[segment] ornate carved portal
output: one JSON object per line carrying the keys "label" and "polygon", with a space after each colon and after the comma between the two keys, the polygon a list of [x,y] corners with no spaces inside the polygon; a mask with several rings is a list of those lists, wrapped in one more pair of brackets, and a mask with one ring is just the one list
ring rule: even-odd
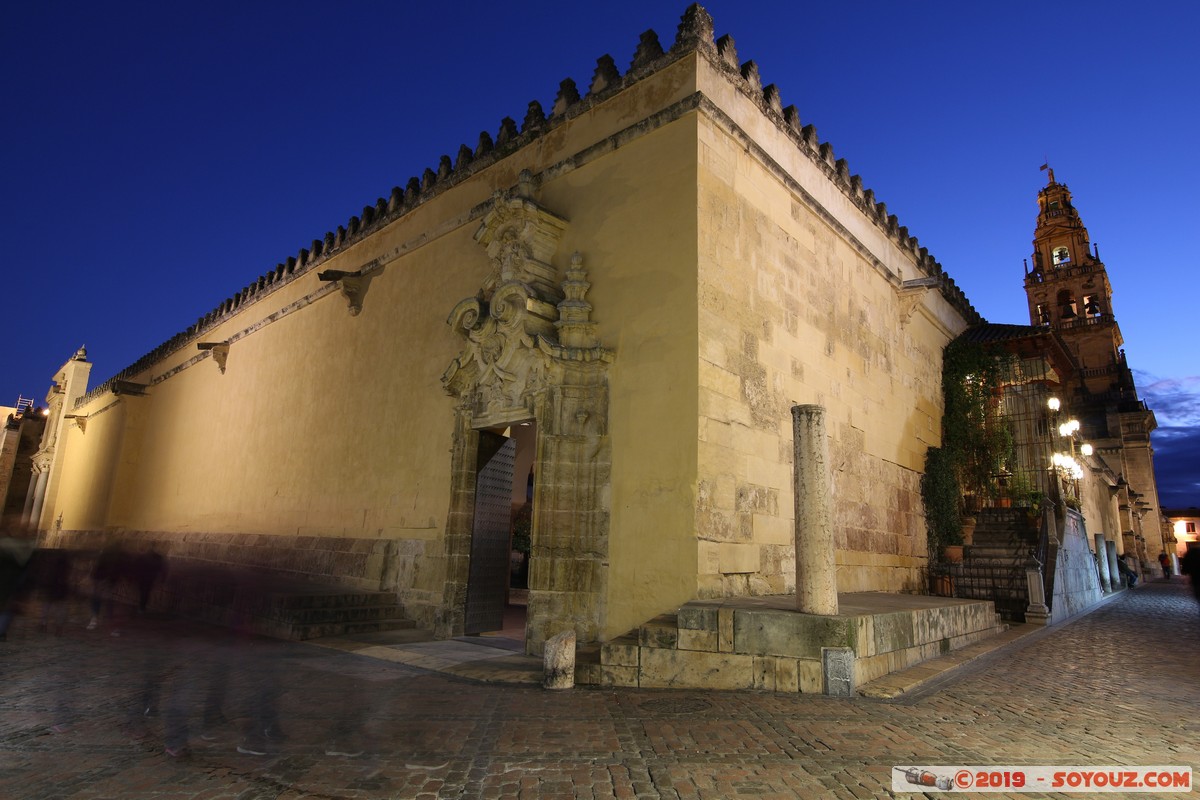
{"label": "ornate carved portal", "polygon": [[530,182],[524,174],[517,192],[496,197],[475,238],[486,247],[493,266],[478,295],[459,302],[447,320],[465,347],[442,376],[445,390],[458,400],[452,454],[452,490],[446,537],[447,578],[438,635],[462,635],[468,587],[479,433],[533,420],[537,431],[526,640],[526,652],[539,654],[547,638],[572,628],[580,641],[595,641],[602,627],[607,576],[610,467],[607,370],[614,354],[600,345],[585,297],[589,287],[580,254],[573,255],[563,283],[556,283],[557,271],[550,263],[567,222],[528,198]]}

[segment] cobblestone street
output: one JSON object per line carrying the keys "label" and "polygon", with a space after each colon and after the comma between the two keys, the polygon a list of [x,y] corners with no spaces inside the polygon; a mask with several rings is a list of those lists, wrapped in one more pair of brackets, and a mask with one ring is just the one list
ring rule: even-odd
{"label": "cobblestone street", "polygon": [[[893,701],[759,693],[584,689],[556,693],[529,686],[487,684],[303,643],[235,642],[213,628],[157,620],[111,630],[85,630],[77,613],[61,637],[39,632],[29,618],[19,619],[0,648],[0,797],[9,798],[516,798],[857,798],[890,797],[892,766],[950,764],[1200,765],[1200,615],[1183,578],[1140,586],[1070,624],[1035,633]],[[276,697],[283,738],[267,743],[265,756],[237,752],[244,723]],[[190,753],[176,759],[165,752],[165,729],[186,717],[190,724]],[[215,690],[227,719],[211,721],[201,739],[201,708]],[[358,757],[325,755],[332,742],[339,752],[365,751]],[[142,694],[145,677],[156,691]]]}

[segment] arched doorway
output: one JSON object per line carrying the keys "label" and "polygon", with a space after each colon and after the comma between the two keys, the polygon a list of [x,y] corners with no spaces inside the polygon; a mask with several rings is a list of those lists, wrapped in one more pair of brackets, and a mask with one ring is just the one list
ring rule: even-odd
{"label": "arched doorway", "polygon": [[476,462],[476,485],[463,631],[467,635],[483,634],[524,642],[528,600],[528,561],[531,549],[533,466],[536,443],[536,425],[528,420],[513,426],[480,430]]}

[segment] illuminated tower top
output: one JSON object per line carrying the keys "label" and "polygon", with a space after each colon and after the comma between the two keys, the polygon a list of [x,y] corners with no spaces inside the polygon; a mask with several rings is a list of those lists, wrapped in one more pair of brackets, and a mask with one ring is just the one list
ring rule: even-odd
{"label": "illuminated tower top", "polygon": [[1031,324],[1047,326],[1060,333],[1083,371],[1090,392],[1103,392],[1112,389],[1119,380],[1123,339],[1115,318],[1112,305],[1112,288],[1104,265],[1091,245],[1088,233],[1074,205],[1067,185],[1056,182],[1053,170],[1049,170],[1049,182],[1038,194],[1039,208],[1033,243],[1032,269],[1026,269],[1025,283]]}

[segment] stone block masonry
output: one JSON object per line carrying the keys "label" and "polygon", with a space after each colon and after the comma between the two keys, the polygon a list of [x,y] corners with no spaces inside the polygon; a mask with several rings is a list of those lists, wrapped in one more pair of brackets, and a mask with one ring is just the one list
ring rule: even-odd
{"label": "stone block masonry", "polygon": [[652,688],[755,689],[783,692],[849,694],[857,686],[1003,631],[991,602],[876,593],[840,594],[838,615],[819,615],[796,612],[791,596],[748,597],[692,602],[681,607],[676,614],[659,616],[636,631],[600,645],[598,668],[582,659],[575,678],[581,683]]}

